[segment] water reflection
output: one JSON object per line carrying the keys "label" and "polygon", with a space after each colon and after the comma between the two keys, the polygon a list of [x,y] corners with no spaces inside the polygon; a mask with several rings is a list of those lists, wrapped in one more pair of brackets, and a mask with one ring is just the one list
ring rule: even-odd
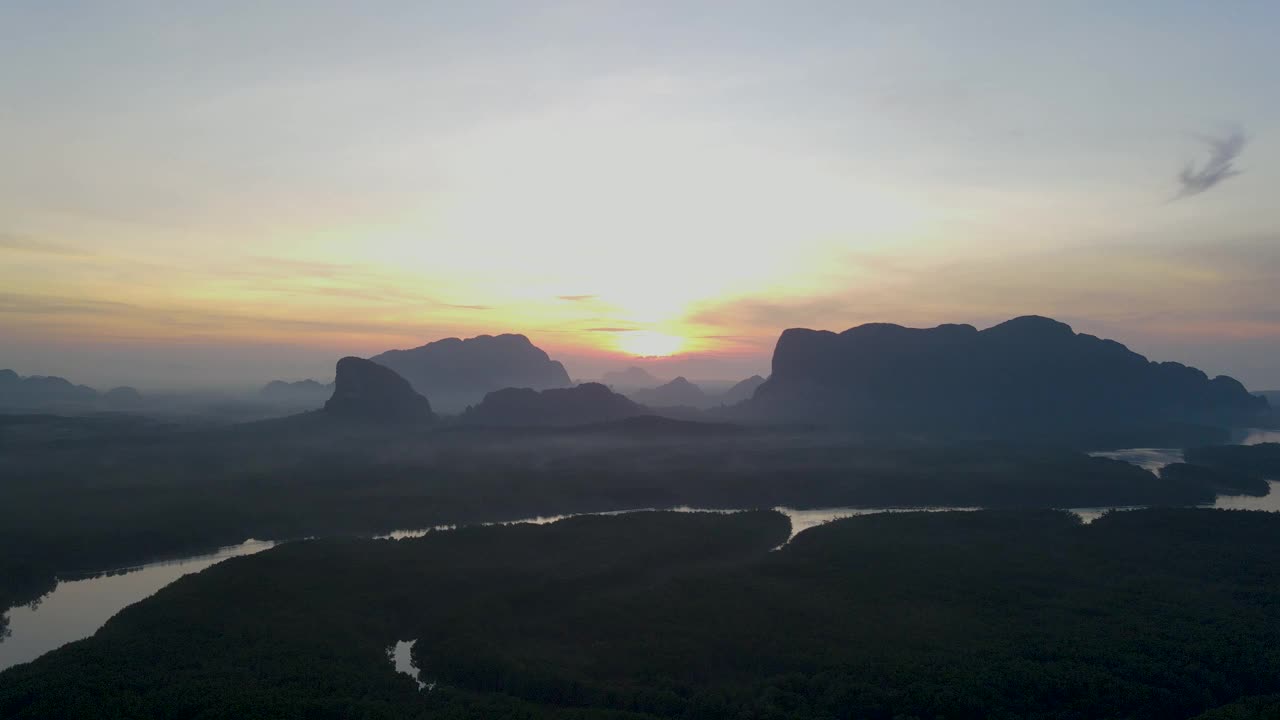
{"label": "water reflection", "polygon": [[1280,481],[1268,481],[1269,491],[1266,496],[1219,496],[1211,507],[1221,509],[1256,510],[1275,512],[1280,512]]}
{"label": "water reflection", "polygon": [[435,688],[435,683],[424,683],[419,676],[420,671],[413,662],[411,653],[412,649],[416,644],[417,640],[402,640],[387,649],[388,658],[393,664],[395,670],[412,678],[417,684],[419,691],[425,689],[429,691]]}
{"label": "water reflection", "polygon": [[1088,454],[1095,457],[1102,457],[1131,463],[1157,474],[1166,465],[1183,462],[1184,458],[1183,450],[1179,448],[1131,448],[1122,450],[1093,452]]}
{"label": "water reflection", "polygon": [[924,507],[883,507],[879,508],[851,507],[808,509],[797,509],[777,506],[776,510],[786,515],[791,522],[791,535],[788,542],[801,532],[820,525],[844,518],[874,514],[908,512],[978,511],[980,507],[959,507],[928,506]]}
{"label": "water reflection", "polygon": [[[1273,512],[1280,512],[1280,481],[1268,481],[1269,491],[1265,496],[1250,496],[1246,495],[1232,496],[1218,496],[1213,503],[1199,506],[1205,508],[1236,510],[1251,510]],[[1150,506],[1118,506],[1116,507],[1074,508],[1069,511],[1075,513],[1086,524],[1090,523],[1108,512],[1141,509]]]}
{"label": "water reflection", "polygon": [[[955,507],[933,506],[911,507],[844,507],[809,509],[801,509],[779,506],[772,509],[787,516],[791,523],[791,538],[805,530],[838,519],[861,515],[898,512],[976,511],[980,507]],[[729,513],[746,512],[746,508],[710,508],[686,506],[663,508],[648,507],[604,512],[591,512],[546,516],[536,516],[523,519],[495,522],[475,523],[479,526],[526,524],[542,525],[580,516],[614,516],[631,513],[660,511],[690,513]],[[457,529],[460,525],[440,525],[428,528],[399,530],[377,537],[377,539],[408,539],[422,537],[429,533]]]}
{"label": "water reflection", "polygon": [[1146,506],[1115,506],[1111,507],[1072,508],[1067,510],[1079,517],[1083,524],[1090,524],[1104,515],[1110,512],[1116,512],[1146,508]]}
{"label": "water reflection", "polygon": [[1233,437],[1232,442],[1237,444],[1248,445],[1254,445],[1264,443],[1280,443],[1280,430],[1272,430],[1255,428],[1251,428],[1236,432],[1239,433]]}
{"label": "water reflection", "polygon": [[0,670],[18,664],[28,662],[67,643],[91,636],[111,617],[124,608],[151,595],[184,575],[200,571],[226,558],[255,553],[273,546],[272,542],[248,540],[241,544],[221,549],[215,553],[150,564],[89,578],[59,582],[53,591],[31,605],[12,608],[8,613],[11,635],[0,643]]}
{"label": "water reflection", "polygon": [[[640,508],[610,511],[576,513],[544,516],[541,515],[511,520],[456,524],[445,524],[422,528],[396,530],[385,534],[374,536],[374,539],[387,540],[395,540],[419,538],[429,533],[454,530],[469,526],[476,527],[501,526],[519,524],[543,525],[574,517],[586,515],[599,516],[613,516],[630,513],[655,510],[652,508]],[[687,507],[667,508],[678,512],[689,512],[702,511]],[[728,510],[716,510],[710,512],[733,512]]]}
{"label": "water reflection", "polygon": [[[225,548],[215,553],[146,565],[127,572],[62,582],[36,605],[13,608],[9,612],[11,637],[0,640],[0,670],[29,661],[69,642],[91,636],[116,612],[147,597],[186,574],[198,572],[226,558],[254,553],[271,547],[274,543],[250,540],[240,545]],[[791,520],[791,538],[807,529],[841,518],[887,512],[974,511],[977,507],[847,507],[808,509],[776,507]],[[1182,450],[1174,448],[1140,448],[1092,454],[1131,462],[1152,471],[1182,460]],[[1280,482],[1272,481],[1269,494],[1262,497],[1241,496],[1219,497],[1211,507],[1225,509],[1242,509],[1280,512]],[[458,525],[440,525],[435,527],[398,530],[378,537],[384,539],[418,538],[430,532],[456,529]],[[1238,438],[1243,444],[1280,441],[1280,431],[1250,429]],[[1088,524],[1108,512],[1137,509],[1133,507],[1068,508]],[[546,524],[576,515],[549,515],[480,525],[525,523]],[[733,509],[685,507],[664,508],[681,512],[739,512]],[[393,647],[398,670],[400,653],[408,664],[411,640]],[[656,509],[654,507],[584,514],[615,515]]]}

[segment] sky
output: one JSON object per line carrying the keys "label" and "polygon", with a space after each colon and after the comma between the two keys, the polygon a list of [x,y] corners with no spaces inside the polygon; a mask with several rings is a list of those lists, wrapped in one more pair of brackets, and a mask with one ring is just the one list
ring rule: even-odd
{"label": "sky", "polygon": [[458,336],[520,331],[583,379],[637,363],[668,377],[731,378],[766,372],[780,330],[798,326],[840,330],[866,322],[993,324],[1025,313],[1051,316],[1144,353],[1235,376],[1254,389],[1280,388],[1280,97],[1274,79],[1280,4],[1272,2],[756,2],[573,1],[189,2],[11,0],[0,8],[0,366],[102,386],[129,384],[144,388],[254,386],[274,378],[332,378],[334,360]]}

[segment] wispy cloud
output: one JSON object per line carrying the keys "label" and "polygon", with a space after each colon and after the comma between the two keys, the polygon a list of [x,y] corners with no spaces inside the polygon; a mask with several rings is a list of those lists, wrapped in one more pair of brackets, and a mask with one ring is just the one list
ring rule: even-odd
{"label": "wispy cloud", "polygon": [[1242,172],[1233,165],[1245,147],[1246,139],[1243,133],[1238,130],[1222,138],[1217,138],[1205,136],[1201,138],[1209,147],[1209,157],[1202,167],[1197,168],[1194,163],[1188,163],[1178,176],[1181,189],[1177,197],[1184,198],[1202,193],[1216,186],[1223,181]]}
{"label": "wispy cloud", "polygon": [[783,329],[790,327],[809,327],[818,322],[827,322],[845,315],[853,316],[851,312],[853,308],[866,307],[857,301],[865,296],[863,292],[851,293],[838,292],[829,295],[781,300],[765,297],[745,297],[716,300],[704,303],[694,308],[686,319],[692,322],[715,327]]}
{"label": "wispy cloud", "polygon": [[73,247],[41,240],[18,234],[0,232],[0,250],[12,250],[26,253],[74,257],[88,255],[85,251]]}
{"label": "wispy cloud", "polygon": [[236,268],[239,273],[246,276],[274,278],[283,277],[303,277],[329,279],[349,277],[362,271],[359,267],[353,264],[321,262],[288,258],[258,256],[249,258]]}
{"label": "wispy cloud", "polygon": [[0,318],[13,326],[33,327],[65,335],[71,331],[86,339],[120,336],[124,332],[135,332],[139,338],[162,338],[167,342],[197,337],[216,338],[280,338],[283,334],[295,333],[304,338],[320,333],[353,336],[368,336],[441,334],[454,330],[403,323],[373,322],[352,318],[340,319],[301,317],[187,306],[153,306],[86,298],[18,293],[0,293]]}
{"label": "wispy cloud", "polygon": [[581,302],[593,300],[598,296],[591,294],[584,294],[582,295],[561,295],[557,296],[557,299],[570,302]]}
{"label": "wispy cloud", "polygon": [[0,314],[41,315],[49,316],[60,315],[98,315],[123,313],[136,310],[136,306],[125,303],[92,299],[57,296],[43,296],[20,293],[0,293]]}

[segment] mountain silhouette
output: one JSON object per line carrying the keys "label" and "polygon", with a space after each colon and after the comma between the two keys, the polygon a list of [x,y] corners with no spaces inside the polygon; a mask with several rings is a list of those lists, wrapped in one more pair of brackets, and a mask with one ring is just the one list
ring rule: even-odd
{"label": "mountain silhouette", "polygon": [[734,405],[750,399],[754,394],[757,388],[765,382],[765,379],[759,375],[754,375],[749,378],[743,380],[737,383],[727,390],[719,397],[719,401],[725,406]]}
{"label": "mountain silhouette", "polygon": [[678,407],[682,406],[700,408],[706,408],[713,403],[706,393],[697,385],[680,376],[667,383],[654,388],[636,390],[628,395],[637,402],[652,407]]}
{"label": "mountain silhouette", "polygon": [[335,383],[325,384],[311,379],[292,382],[276,380],[267,383],[259,392],[259,396],[265,400],[283,405],[291,405],[315,407],[320,405],[331,395],[335,388]]}
{"label": "mountain silhouette", "polygon": [[635,366],[630,366],[624,370],[603,373],[601,382],[613,388],[624,390],[631,390],[645,388],[653,388],[662,384],[661,380],[642,368]]}
{"label": "mountain silhouette", "polygon": [[324,404],[324,412],[332,416],[370,420],[408,422],[429,422],[435,418],[428,400],[413,389],[407,381],[391,369],[368,360],[355,357],[345,357],[337,362],[333,396]]}
{"label": "mountain silhouette", "polygon": [[539,391],[527,388],[508,388],[489,393],[480,404],[468,409],[459,420],[466,424],[515,427],[583,425],[616,421],[647,414],[646,408],[598,383],[585,383],[571,388],[558,388]]}
{"label": "mountain silhouette", "polygon": [[1113,428],[1160,422],[1238,423],[1267,410],[1266,400],[1250,395],[1240,383],[1224,375],[1211,379],[1199,370],[1174,362],[1154,363],[1117,342],[1075,332],[1068,325],[1048,318],[1026,315],[981,331],[969,325],[943,325],[930,329],[914,329],[891,324],[866,324],[838,333],[805,329],[787,329],[776,342],[772,374],[739,409],[741,417],[760,420],[855,425],[869,428],[923,430],[966,429],[1020,433],[1030,428],[1050,429]]}
{"label": "mountain silhouette", "polygon": [[407,350],[392,350],[373,357],[372,361],[396,371],[419,392],[431,398],[437,408],[446,412],[456,412],[481,400],[488,393],[508,387],[543,389],[570,386],[571,380],[562,364],[549,358],[547,353],[535,346],[524,335],[504,334],[495,336],[483,335],[468,339],[448,338]]}
{"label": "mountain silhouette", "polygon": [[134,407],[143,403],[143,395],[136,389],[129,386],[118,386],[102,394],[102,400],[111,407]]}
{"label": "mountain silhouette", "polygon": [[0,404],[17,407],[38,408],[89,404],[95,402],[99,396],[97,391],[87,386],[74,384],[64,378],[55,376],[34,376],[22,377],[10,369],[0,370]]}

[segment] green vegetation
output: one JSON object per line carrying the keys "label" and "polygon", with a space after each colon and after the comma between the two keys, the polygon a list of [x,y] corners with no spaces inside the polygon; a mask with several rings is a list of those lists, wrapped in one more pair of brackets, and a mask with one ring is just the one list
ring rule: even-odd
{"label": "green vegetation", "polygon": [[39,598],[58,576],[77,575],[210,550],[251,537],[270,539],[377,533],[397,529],[581,512],[688,505],[703,507],[946,505],[962,506],[1047,507],[1205,503],[1221,488],[1213,477],[1159,478],[1133,466],[1072,451],[861,438],[803,430],[752,429],[641,418],[619,424],[560,430],[407,427],[374,423],[336,422],[320,413],[213,429],[190,429],[128,416],[0,416],[0,595],[4,608]]}
{"label": "green vegetation", "polygon": [[1238,476],[1254,481],[1256,489],[1256,483],[1265,479],[1280,479],[1280,443],[1263,443],[1255,445],[1222,445],[1191,448],[1185,451],[1186,461]]}
{"label": "green vegetation", "polygon": [[[234,559],[182,580],[114,617],[97,635],[0,674],[0,717],[29,718],[517,718],[1194,718],[1274,718],[1280,682],[1280,515],[1234,511],[1149,510],[1109,514],[1087,527],[1061,511],[1001,511],[863,516],[811,529],[777,552],[768,551],[787,536],[786,519],[771,511],[725,515],[658,513],[576,518],[551,525],[472,528],[403,541],[327,540],[288,544],[254,556]],[[437,689],[424,693],[388,663],[384,649],[400,639],[418,639],[414,660]]]}

